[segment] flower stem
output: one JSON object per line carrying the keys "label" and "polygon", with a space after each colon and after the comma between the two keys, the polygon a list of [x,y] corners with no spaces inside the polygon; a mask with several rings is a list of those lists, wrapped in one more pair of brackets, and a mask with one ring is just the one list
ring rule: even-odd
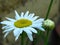
{"label": "flower stem", "polygon": [[[50,12],[53,2],[53,0],[51,0],[51,1],[46,14],[45,21],[48,17]],[[51,31],[47,30],[46,35],[44,42],[44,45],[48,45],[48,41],[49,33]]]}
{"label": "flower stem", "polygon": [[48,45],[48,39],[50,30],[49,32],[49,29],[46,33],[46,36],[44,41],[44,45]]}
{"label": "flower stem", "polygon": [[39,31],[39,33],[38,33],[34,43],[34,45],[37,45],[37,43],[40,39],[40,34],[43,32]]}
{"label": "flower stem", "polygon": [[51,0],[50,4],[47,11],[45,21],[48,17],[50,12],[53,2],[53,0]]}
{"label": "flower stem", "polygon": [[21,38],[21,45],[24,45],[24,33],[22,33]]}
{"label": "flower stem", "polygon": [[40,40],[41,40],[41,36],[44,36],[42,34],[43,32],[37,29],[38,31],[36,38],[34,38],[34,42],[33,40],[34,45],[37,45]]}
{"label": "flower stem", "polygon": [[28,38],[26,41],[26,45],[30,44],[29,43]]}

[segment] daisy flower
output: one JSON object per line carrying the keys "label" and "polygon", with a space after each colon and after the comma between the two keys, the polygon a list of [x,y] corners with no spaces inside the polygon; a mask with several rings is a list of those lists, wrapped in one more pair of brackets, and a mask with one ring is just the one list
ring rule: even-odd
{"label": "daisy flower", "polygon": [[21,15],[18,14],[16,10],[15,11],[15,15],[16,13],[15,18],[15,19],[10,18],[6,17],[7,20],[1,22],[1,24],[2,24],[6,25],[2,27],[2,29],[6,29],[2,32],[5,33],[4,37],[5,37],[11,32],[9,31],[13,31],[14,37],[15,35],[15,40],[17,40],[20,35],[20,33],[21,35],[23,31],[27,33],[28,38],[32,41],[33,41],[32,32],[35,33],[37,33],[37,30],[34,28],[37,28],[43,31],[45,30],[42,28],[42,22],[45,20],[41,18],[39,19],[38,20],[38,16],[34,16],[34,13],[30,13],[30,15],[28,10],[24,15],[24,12],[21,12]]}

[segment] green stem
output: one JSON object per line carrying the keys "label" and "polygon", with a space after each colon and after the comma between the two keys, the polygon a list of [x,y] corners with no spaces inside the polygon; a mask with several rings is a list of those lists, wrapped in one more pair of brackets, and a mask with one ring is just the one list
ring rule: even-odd
{"label": "green stem", "polygon": [[33,45],[38,45],[36,44],[40,41],[42,33],[41,31],[38,31],[38,33],[36,37],[37,38],[35,38],[33,43],[35,44]]}
{"label": "green stem", "polygon": [[29,43],[28,39],[27,38],[26,45],[30,44]]}
{"label": "green stem", "polygon": [[37,45],[37,43],[40,39],[40,34],[43,32],[40,31],[35,40],[35,41],[34,45]]}
{"label": "green stem", "polygon": [[[48,17],[50,12],[53,2],[53,0],[51,0],[51,1],[46,14],[45,21]],[[47,30],[46,36],[44,41],[44,45],[48,45],[48,41],[49,33],[51,31]]]}
{"label": "green stem", "polygon": [[24,33],[22,33],[21,38],[21,45],[24,45]]}
{"label": "green stem", "polygon": [[53,0],[51,0],[50,4],[48,8],[48,9],[45,20],[48,18],[50,12],[53,2]]}
{"label": "green stem", "polygon": [[46,36],[44,41],[44,45],[48,45],[48,39],[50,30],[49,32],[49,29],[46,33]]}

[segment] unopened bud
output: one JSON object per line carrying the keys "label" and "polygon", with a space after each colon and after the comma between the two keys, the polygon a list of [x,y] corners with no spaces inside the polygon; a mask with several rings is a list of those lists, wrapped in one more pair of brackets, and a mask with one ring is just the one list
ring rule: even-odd
{"label": "unopened bud", "polygon": [[42,25],[45,30],[53,30],[55,26],[55,24],[52,20],[48,19],[44,21]]}

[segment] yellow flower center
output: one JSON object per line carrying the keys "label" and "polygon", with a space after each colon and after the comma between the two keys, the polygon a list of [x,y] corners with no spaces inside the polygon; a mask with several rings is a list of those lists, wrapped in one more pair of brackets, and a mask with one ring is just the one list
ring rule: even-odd
{"label": "yellow flower center", "polygon": [[20,28],[27,27],[31,25],[32,25],[32,21],[31,21],[27,19],[19,19],[21,20],[16,20],[18,21],[14,22],[15,27]]}

